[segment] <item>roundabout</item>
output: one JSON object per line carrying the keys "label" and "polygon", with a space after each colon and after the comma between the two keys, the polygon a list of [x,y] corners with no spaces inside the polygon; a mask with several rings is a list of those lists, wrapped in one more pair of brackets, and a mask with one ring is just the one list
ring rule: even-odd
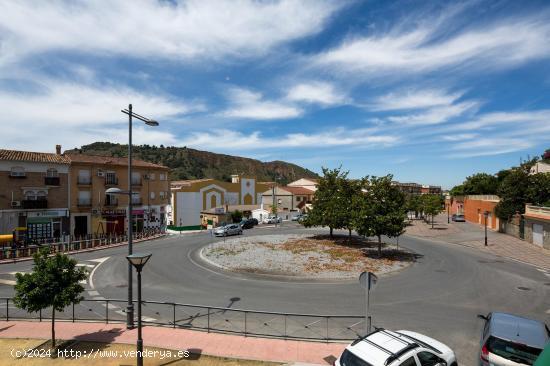
{"label": "roundabout", "polygon": [[[475,315],[501,310],[549,322],[550,315],[546,312],[550,307],[550,287],[545,274],[530,266],[461,246],[405,236],[399,240],[399,247],[415,255],[415,260],[408,263],[407,267],[381,276],[377,287],[371,294],[371,309],[374,325],[392,329],[408,329],[432,336],[451,346],[456,351],[460,364],[474,364],[481,326]],[[223,238],[214,238],[206,233],[171,235],[161,239],[137,244],[133,251],[154,253],[143,273],[143,300],[208,306],[234,310],[241,309],[269,312],[326,315],[345,315],[364,316],[365,293],[356,280],[359,273],[349,279],[334,280],[323,278],[313,280],[279,277],[275,280],[256,273],[227,271],[206,263],[201,259],[200,252],[211,244],[223,244]],[[104,259],[93,271],[93,277],[88,281],[94,285],[85,298],[121,299],[119,306],[124,307],[127,276],[126,246],[73,256],[80,261]],[[286,223],[277,228],[257,228],[245,231],[243,238],[285,235],[306,236],[328,234],[328,229],[305,229],[291,223]],[[146,304],[143,315],[160,320],[165,317],[172,320],[172,311],[167,307],[168,312],[153,304]],[[3,271],[28,271],[33,264],[29,262],[3,265]],[[1,296],[13,296],[13,288],[0,285]],[[189,307],[177,315],[193,314],[193,308]],[[231,310],[220,310],[225,315]],[[336,232],[344,237],[348,233]],[[300,324],[309,324],[302,319]]]}
{"label": "roundabout", "polygon": [[357,274],[366,271],[375,273],[379,276],[386,275],[402,270],[413,264],[416,258],[415,254],[402,248],[397,248],[393,245],[385,245],[380,258],[376,248],[377,244],[356,236],[351,237],[322,235],[316,234],[286,234],[282,233],[273,235],[241,236],[210,244],[202,248],[199,253],[201,260],[207,264],[230,273],[248,274],[273,280],[331,280],[335,281],[342,280],[352,281],[357,280]]}

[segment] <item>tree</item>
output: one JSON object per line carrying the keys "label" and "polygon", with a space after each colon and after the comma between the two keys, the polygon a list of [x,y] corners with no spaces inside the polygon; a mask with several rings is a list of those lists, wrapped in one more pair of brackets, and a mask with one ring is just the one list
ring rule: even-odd
{"label": "tree", "polygon": [[432,230],[434,226],[434,216],[440,212],[442,207],[442,198],[440,195],[432,194],[429,194],[421,196],[423,212],[428,215],[432,216]]}
{"label": "tree", "polygon": [[415,216],[415,218],[418,218],[419,213],[422,212],[421,196],[417,195],[409,195],[406,201],[406,208],[407,212],[414,212]]}
{"label": "tree", "polygon": [[237,210],[236,210],[232,212],[231,211],[231,216],[233,223],[238,223],[242,220],[243,214],[241,211]]}
{"label": "tree", "polygon": [[455,186],[449,192],[451,196],[455,197],[459,196],[463,196],[465,195],[464,190],[464,185],[462,184]]}
{"label": "tree", "polygon": [[57,253],[53,256],[49,256],[49,248],[43,248],[33,256],[34,263],[32,272],[23,274],[19,273],[16,274],[16,279],[14,303],[19,308],[32,312],[37,312],[52,306],[52,322],[51,327],[52,347],[55,347],[55,311],[62,312],[65,307],[71,304],[78,304],[83,298],[81,295],[85,288],[79,283],[87,278],[86,270],[76,266],[77,261],[63,254]]}
{"label": "tree", "polygon": [[342,207],[339,194],[342,187],[341,180],[347,178],[347,172],[341,172],[341,168],[331,169],[323,168],[323,177],[319,179],[317,189],[315,192],[313,200],[313,207],[308,213],[308,217],[303,223],[305,227],[320,226],[327,226],[330,230],[330,236],[333,237],[333,230],[346,227],[345,224],[346,217],[343,217],[343,211],[350,209],[347,207]]}
{"label": "tree", "polygon": [[397,237],[402,234],[405,227],[406,210],[405,201],[405,196],[396,186],[392,185],[392,175],[388,175],[383,177],[377,177],[365,178],[362,180],[363,194],[357,195],[355,206],[354,225],[356,230],[360,235],[369,236],[376,236],[378,239],[378,255],[381,256],[381,250],[382,246],[381,237],[384,235],[390,237]]}
{"label": "tree", "polygon": [[348,179],[344,176],[342,176],[337,180],[338,184],[338,193],[336,198],[336,202],[338,209],[336,214],[340,221],[338,225],[348,230],[348,241],[351,242],[352,231],[354,228],[354,215],[356,211],[356,205],[357,201],[355,198],[363,193],[361,192],[362,185],[360,180],[352,179]]}
{"label": "tree", "polygon": [[538,174],[529,175],[528,180],[528,184],[526,192],[526,203],[530,203],[536,205],[542,206],[546,206],[550,205],[550,173],[536,173]]}
{"label": "tree", "polygon": [[500,219],[507,220],[517,213],[524,213],[524,207],[527,200],[527,190],[529,183],[529,177],[528,172],[524,169],[517,168],[511,170],[509,174],[504,178],[497,192],[501,200],[495,207],[495,213]]}
{"label": "tree", "polygon": [[496,194],[498,189],[498,178],[492,175],[485,173],[478,173],[471,176],[467,177],[463,184],[463,190],[464,194],[468,195],[485,194]]}

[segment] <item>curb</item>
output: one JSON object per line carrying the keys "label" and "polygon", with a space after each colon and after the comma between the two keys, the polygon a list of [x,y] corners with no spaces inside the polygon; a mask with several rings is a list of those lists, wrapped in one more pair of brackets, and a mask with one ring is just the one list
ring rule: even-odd
{"label": "curb", "polygon": [[435,240],[431,238],[427,238],[425,237],[407,234],[403,234],[406,236],[412,237],[412,238],[424,240],[439,244],[441,243],[446,244],[457,245],[468,248],[477,250],[477,251],[493,255],[497,257],[504,258],[508,260],[516,262],[533,267],[539,270],[550,271],[550,268],[542,267],[522,260],[504,256],[495,253],[490,251],[483,250],[476,246],[470,245],[463,243],[454,242],[439,240]]}
{"label": "curb", "polygon": [[[124,246],[128,244],[128,242],[121,242],[121,243],[104,246],[89,248],[81,250],[75,250],[62,253],[69,255],[83,253],[92,252],[102,250],[119,247]],[[29,261],[33,260],[33,256],[28,257],[20,258],[4,260],[0,260],[0,265],[7,264],[11,264],[21,262]],[[133,241],[133,245],[134,244],[140,243],[144,241],[155,240],[166,236],[168,234],[160,234],[160,235],[153,237],[145,239],[137,239]]]}

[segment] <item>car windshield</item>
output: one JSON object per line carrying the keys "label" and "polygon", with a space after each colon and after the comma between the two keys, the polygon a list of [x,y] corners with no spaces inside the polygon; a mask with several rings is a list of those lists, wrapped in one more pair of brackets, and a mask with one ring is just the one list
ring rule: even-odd
{"label": "car windshield", "polygon": [[491,336],[487,343],[487,348],[489,352],[515,362],[527,364],[531,366],[540,354],[542,350],[540,349],[498,338]]}
{"label": "car windshield", "polygon": [[343,353],[340,358],[340,364],[343,366],[373,366],[346,349]]}

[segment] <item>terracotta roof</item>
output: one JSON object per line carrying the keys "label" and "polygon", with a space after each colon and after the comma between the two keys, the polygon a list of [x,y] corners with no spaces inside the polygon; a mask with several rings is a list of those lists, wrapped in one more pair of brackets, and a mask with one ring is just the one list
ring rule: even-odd
{"label": "terracotta roof", "polygon": [[[111,165],[128,166],[128,159],[125,157],[116,157],[95,155],[77,154],[64,154],[73,163],[87,163],[92,164]],[[132,159],[132,167],[154,168],[165,169],[170,169],[165,166],[144,161],[139,159]]]}
{"label": "terracotta roof", "polygon": [[296,186],[297,187],[289,186],[283,186],[285,187],[281,187],[281,189],[285,190],[295,195],[297,194],[304,195],[311,195],[315,193],[313,190],[302,187]]}
{"label": "terracotta roof", "polygon": [[212,181],[215,179],[211,178],[206,178],[202,179],[184,180],[172,181],[171,183],[171,187],[178,187],[185,186],[189,186],[195,183],[198,183],[208,181]]}
{"label": "terracotta roof", "polygon": [[7,161],[35,162],[45,163],[64,164],[70,164],[70,161],[67,157],[53,153],[31,152],[26,151],[8,150],[0,149],[0,160]]}

